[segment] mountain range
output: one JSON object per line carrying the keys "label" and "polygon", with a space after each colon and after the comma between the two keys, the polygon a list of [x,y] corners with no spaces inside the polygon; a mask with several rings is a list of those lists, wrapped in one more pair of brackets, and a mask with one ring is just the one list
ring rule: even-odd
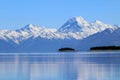
{"label": "mountain range", "polygon": [[120,45],[120,26],[116,25],[114,25],[106,24],[102,22],[97,20],[93,22],[87,22],[84,18],[80,17],[74,17],[70,19],[58,29],[50,28],[40,27],[30,24],[20,29],[14,30],[0,30],[0,52],[3,53],[11,53],[15,52],[15,53],[38,52],[55,52],[59,50],[61,48],[68,47],[73,48],[77,50],[84,51],[88,51],[90,48],[91,47],[97,46]]}

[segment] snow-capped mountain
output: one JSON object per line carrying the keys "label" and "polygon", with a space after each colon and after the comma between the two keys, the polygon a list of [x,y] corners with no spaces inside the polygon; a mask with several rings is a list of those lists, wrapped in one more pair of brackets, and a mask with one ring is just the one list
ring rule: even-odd
{"label": "snow-capped mountain", "polygon": [[[59,48],[64,47],[72,47],[78,49],[79,49],[78,46],[81,47],[83,46],[79,46],[79,44],[81,45],[81,41],[82,43],[82,44],[86,41],[87,41],[86,43],[90,41],[89,38],[91,36],[98,35],[96,34],[100,33],[104,35],[105,34],[101,32],[103,32],[110,29],[112,30],[116,30],[119,29],[119,26],[115,26],[107,24],[102,23],[102,22],[97,20],[93,22],[87,22],[84,18],[80,17],[76,17],[69,19],[65,24],[58,29],[41,27],[36,26],[31,24],[27,25],[24,27],[20,29],[14,30],[0,30],[0,43],[1,47],[0,50],[2,50],[4,52],[36,52],[57,51]],[[9,48],[4,50],[4,48],[2,47]],[[88,38],[89,41],[85,40]],[[98,36],[97,40],[99,38]],[[117,35],[119,32],[118,30],[118,32]],[[86,45],[88,46],[87,43]]]}
{"label": "snow-capped mountain", "polygon": [[38,27],[31,24],[30,24],[28,25],[27,25],[23,28],[16,30],[11,31],[13,30],[1,30],[0,33],[0,39],[6,40],[9,41],[10,40],[18,44],[20,44],[18,43],[24,40],[26,40],[31,37],[38,37],[39,36],[45,38],[50,38],[49,34],[53,35],[51,34],[57,31],[56,29],[51,29],[42,27]]}
{"label": "snow-capped mountain", "polygon": [[71,32],[75,32],[73,33],[78,32],[79,32],[83,31],[81,30],[90,26],[90,24],[81,17],[75,17],[70,19],[58,30],[58,31],[66,33]]}
{"label": "snow-capped mountain", "polygon": [[[59,29],[58,30],[59,32],[66,33],[70,36],[74,37],[72,38],[82,39],[87,37],[98,32],[100,32],[108,28],[114,28],[117,26],[108,25],[110,24],[105,24],[97,20],[94,22],[90,23],[85,20],[81,17],[75,17],[69,20]],[[75,37],[76,36],[78,37]]]}
{"label": "snow-capped mountain", "polygon": [[[109,28],[101,32],[99,32],[86,38],[79,42],[81,43],[78,44],[82,44],[80,45],[78,45],[80,50],[88,50],[92,47],[101,46],[120,46],[120,28],[112,29],[114,28]],[[84,46],[80,46],[82,45],[86,45]]]}
{"label": "snow-capped mountain", "polygon": [[24,28],[17,30],[15,30],[19,33],[23,35],[21,36],[26,38],[33,37],[38,37],[39,36],[45,38],[49,38],[51,36],[48,36],[48,35],[53,33],[57,31],[57,29],[53,29],[42,27],[38,27],[31,24],[28,25],[27,24]]}

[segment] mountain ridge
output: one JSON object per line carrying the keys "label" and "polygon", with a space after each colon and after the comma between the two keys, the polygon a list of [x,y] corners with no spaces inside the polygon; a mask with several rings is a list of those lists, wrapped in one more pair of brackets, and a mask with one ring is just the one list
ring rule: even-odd
{"label": "mountain ridge", "polygon": [[[106,30],[110,30],[114,32],[115,31],[118,29],[119,30],[120,26],[116,25],[117,26],[103,23],[102,22],[97,20],[93,22],[88,22],[83,18],[81,16],[79,17],[74,17],[70,19],[58,29],[52,28],[39,27],[32,24],[29,24],[24,27],[20,29],[14,30],[0,30],[0,42],[1,46],[10,48],[8,51],[8,52],[12,51],[13,52],[33,52],[31,51],[32,49],[34,53],[35,52],[44,52],[46,48],[48,52],[49,51],[57,51],[58,48],[65,47],[70,47],[75,48],[79,50],[78,46],[82,48],[84,47],[78,45],[78,43],[84,45],[85,43],[83,42],[87,41],[86,43],[90,41],[89,38],[91,36],[98,35],[100,33],[104,32]],[[51,49],[51,48],[55,46],[55,48]],[[87,44],[84,46],[88,46]],[[85,40],[88,39],[89,41]],[[118,31],[118,33],[116,35],[120,32]],[[38,49],[41,48],[41,50]],[[4,42],[4,46],[3,45]],[[81,48],[80,50],[82,50]],[[82,42],[84,43],[81,43]]]}

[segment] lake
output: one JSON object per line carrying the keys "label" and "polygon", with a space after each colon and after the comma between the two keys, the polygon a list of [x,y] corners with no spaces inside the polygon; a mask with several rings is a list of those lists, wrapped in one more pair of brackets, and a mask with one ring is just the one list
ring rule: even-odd
{"label": "lake", "polygon": [[4,53],[0,54],[0,80],[120,80],[120,52],[73,52],[75,53],[69,52],[65,52],[67,53],[23,53],[20,54],[16,53]]}

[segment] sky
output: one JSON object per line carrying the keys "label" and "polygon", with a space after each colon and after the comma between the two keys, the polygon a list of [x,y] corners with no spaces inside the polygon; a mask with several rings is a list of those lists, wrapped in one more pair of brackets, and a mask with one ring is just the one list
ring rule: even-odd
{"label": "sky", "polygon": [[58,28],[62,26],[67,20],[73,17],[80,16],[81,16],[86,20],[89,22],[96,21],[94,20],[99,20],[105,23],[120,25],[120,0],[1,0],[0,3],[0,29],[11,29],[9,30],[17,29],[21,28],[28,24],[32,24],[38,26],[44,26],[50,28]]}

